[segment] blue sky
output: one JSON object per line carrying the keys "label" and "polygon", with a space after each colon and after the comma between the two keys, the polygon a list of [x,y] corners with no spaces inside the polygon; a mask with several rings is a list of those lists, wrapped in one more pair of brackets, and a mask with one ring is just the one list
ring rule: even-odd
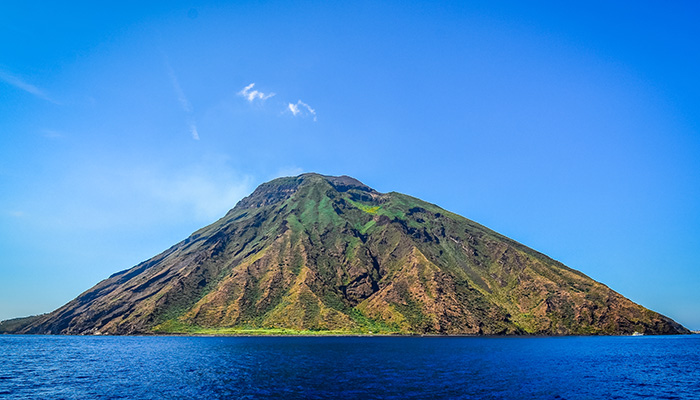
{"label": "blue sky", "polygon": [[134,1],[106,7],[93,2],[25,2],[2,5],[0,32],[0,319],[51,311],[113,273],[149,258],[221,216],[259,184],[275,177],[306,172],[353,176],[380,191],[398,191],[427,200],[485,225],[576,268],[644,306],[668,315],[692,329],[700,329],[700,42],[699,7],[693,2],[586,3],[575,5],[559,2],[206,2],[186,1],[149,5]]}

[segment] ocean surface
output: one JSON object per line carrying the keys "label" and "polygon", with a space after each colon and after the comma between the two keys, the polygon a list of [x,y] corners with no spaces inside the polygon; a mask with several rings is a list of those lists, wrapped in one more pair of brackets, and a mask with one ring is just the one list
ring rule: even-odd
{"label": "ocean surface", "polygon": [[518,338],[372,337],[98,337],[0,335],[0,399],[397,399],[700,399],[700,335],[678,336]]}

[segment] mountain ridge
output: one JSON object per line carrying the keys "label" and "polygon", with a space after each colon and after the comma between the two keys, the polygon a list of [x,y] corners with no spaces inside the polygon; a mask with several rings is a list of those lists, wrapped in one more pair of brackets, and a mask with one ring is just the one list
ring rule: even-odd
{"label": "mountain ridge", "polygon": [[416,198],[396,192],[381,193],[348,176],[328,176],[310,173],[264,182],[217,221],[205,227],[156,256],[129,269],[115,273],[54,312],[32,320],[15,332],[64,334],[231,333],[259,330],[285,330],[311,332],[468,335],[491,334],[665,334],[690,332],[671,319],[640,306],[584,274],[473,221]]}

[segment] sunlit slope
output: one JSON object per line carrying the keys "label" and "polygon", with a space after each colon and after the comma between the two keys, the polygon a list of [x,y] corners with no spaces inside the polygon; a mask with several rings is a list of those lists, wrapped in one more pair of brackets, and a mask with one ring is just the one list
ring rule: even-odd
{"label": "sunlit slope", "polygon": [[305,174],[297,177],[281,178],[263,184],[217,222],[198,231],[161,254],[130,269],[115,274],[56,311],[34,320],[23,332],[81,334],[301,332],[435,334],[661,334],[688,333],[686,329],[670,319],[634,303],[587,276],[472,221],[415,198],[397,193],[379,193],[352,178]]}

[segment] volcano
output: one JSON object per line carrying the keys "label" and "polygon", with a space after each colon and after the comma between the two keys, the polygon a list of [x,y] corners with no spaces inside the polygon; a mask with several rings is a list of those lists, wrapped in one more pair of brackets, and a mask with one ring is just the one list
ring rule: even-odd
{"label": "volcano", "polygon": [[584,274],[470,220],[413,197],[395,192],[380,193],[351,177],[310,174],[275,179],[263,184],[220,219],[160,254],[129,269],[114,274],[55,311],[17,324],[14,333],[69,334],[138,334],[288,332],[356,334],[512,335],[670,334],[689,333],[686,328],[664,316],[640,306]]}

